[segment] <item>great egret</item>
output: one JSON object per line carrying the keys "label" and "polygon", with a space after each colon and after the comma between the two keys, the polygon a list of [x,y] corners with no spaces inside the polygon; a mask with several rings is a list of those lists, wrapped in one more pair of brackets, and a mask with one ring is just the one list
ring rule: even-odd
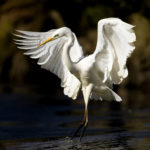
{"label": "great egret", "polygon": [[94,53],[86,57],[83,55],[83,51],[77,40],[76,36],[69,28],[65,27],[60,28],[51,30],[47,32],[35,32],[23,31],[17,30],[20,34],[15,35],[21,39],[16,39],[16,44],[19,44],[18,48],[28,50],[23,54],[30,55],[31,58],[38,59],[38,64],[43,68],[50,71],[56,75],[61,79],[61,85],[64,89],[64,94],[75,100],[81,87],[82,90],[85,104],[85,109],[84,118],[82,123],[75,133],[75,137],[79,131],[83,128],[81,135],[82,138],[88,123],[88,107],[89,99],[109,100],[122,101],[121,97],[115,93],[112,89],[112,84],[120,84],[128,75],[128,71],[126,67],[126,62],[128,58],[135,48],[133,42],[135,42],[136,38],[134,31],[132,29],[134,26],[124,22],[117,18],[108,18],[98,21],[98,34],[97,45]]}

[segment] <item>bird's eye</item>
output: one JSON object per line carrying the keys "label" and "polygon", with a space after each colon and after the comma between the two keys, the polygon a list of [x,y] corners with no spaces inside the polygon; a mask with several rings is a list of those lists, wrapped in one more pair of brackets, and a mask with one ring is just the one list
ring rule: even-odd
{"label": "bird's eye", "polygon": [[57,34],[53,37],[58,37],[60,35]]}

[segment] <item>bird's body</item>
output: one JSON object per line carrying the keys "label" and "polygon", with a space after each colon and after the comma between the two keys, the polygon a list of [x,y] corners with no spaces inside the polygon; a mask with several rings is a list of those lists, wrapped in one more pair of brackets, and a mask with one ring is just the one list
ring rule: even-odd
{"label": "bird's body", "polygon": [[122,99],[111,89],[113,84],[119,84],[127,77],[128,73],[126,66],[126,61],[135,48],[133,43],[136,39],[134,31],[132,30],[133,26],[124,22],[117,18],[109,18],[98,21],[98,32],[97,45],[95,51],[90,56],[84,57],[82,48],[79,44],[75,35],[68,27],[64,27],[46,32],[38,32],[18,31],[22,35],[15,35],[23,39],[19,40],[16,40],[18,45],[20,49],[25,49],[28,51],[23,54],[29,55],[33,58],[39,59],[38,63],[41,67],[50,71],[57,75],[61,80],[61,85],[64,89],[64,94],[76,100],[76,98],[80,89],[82,90],[85,104],[85,116],[82,124],[76,133],[80,130],[81,127],[86,127],[88,122],[88,104],[90,99],[108,100],[112,100],[121,101]]}

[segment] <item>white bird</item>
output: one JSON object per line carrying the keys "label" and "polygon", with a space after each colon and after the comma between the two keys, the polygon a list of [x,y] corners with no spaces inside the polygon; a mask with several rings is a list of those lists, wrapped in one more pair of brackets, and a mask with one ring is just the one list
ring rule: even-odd
{"label": "white bird", "polygon": [[121,97],[115,93],[112,89],[112,84],[120,84],[128,75],[128,71],[126,65],[127,58],[129,57],[135,48],[133,42],[135,42],[136,38],[134,31],[132,29],[134,26],[124,22],[117,18],[108,18],[98,21],[98,35],[96,48],[92,55],[84,57],[82,48],[79,44],[75,34],[67,27],[63,27],[58,29],[54,29],[47,32],[35,32],[23,31],[17,30],[20,34],[15,35],[21,39],[16,39],[16,44],[19,44],[18,48],[28,50],[23,54],[30,55],[31,58],[38,59],[38,64],[43,68],[53,73],[58,76],[61,80],[61,85],[64,89],[64,94],[67,95],[73,99],[77,98],[79,90],[81,89],[83,94],[85,105],[85,111],[84,118],[82,123],[75,133],[75,137],[82,127],[83,129],[81,136],[82,137],[84,133],[88,123],[88,104],[90,99],[103,100],[114,100],[118,102],[122,101]]}

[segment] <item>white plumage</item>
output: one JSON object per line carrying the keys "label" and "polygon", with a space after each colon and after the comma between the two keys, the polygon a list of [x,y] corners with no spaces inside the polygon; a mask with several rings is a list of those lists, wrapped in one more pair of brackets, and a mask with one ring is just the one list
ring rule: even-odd
{"label": "white plumage", "polygon": [[109,18],[98,21],[98,34],[96,50],[90,56],[84,57],[82,48],[79,44],[75,35],[68,27],[64,27],[46,32],[40,33],[42,32],[17,31],[21,34],[15,36],[21,38],[15,41],[19,45],[18,48],[28,50],[23,54],[28,55],[32,58],[38,59],[38,64],[43,68],[50,71],[58,76],[61,80],[61,85],[64,89],[64,93],[75,100],[81,87],[83,93],[85,104],[85,115],[84,120],[82,126],[86,127],[88,120],[88,103],[90,98],[94,99],[107,100],[112,100],[121,101],[122,99],[111,89],[113,84],[120,84],[128,75],[128,71],[126,65],[127,58],[129,57],[135,48],[132,42],[135,42],[136,38],[134,31],[131,29],[135,26],[128,24],[117,18]]}

